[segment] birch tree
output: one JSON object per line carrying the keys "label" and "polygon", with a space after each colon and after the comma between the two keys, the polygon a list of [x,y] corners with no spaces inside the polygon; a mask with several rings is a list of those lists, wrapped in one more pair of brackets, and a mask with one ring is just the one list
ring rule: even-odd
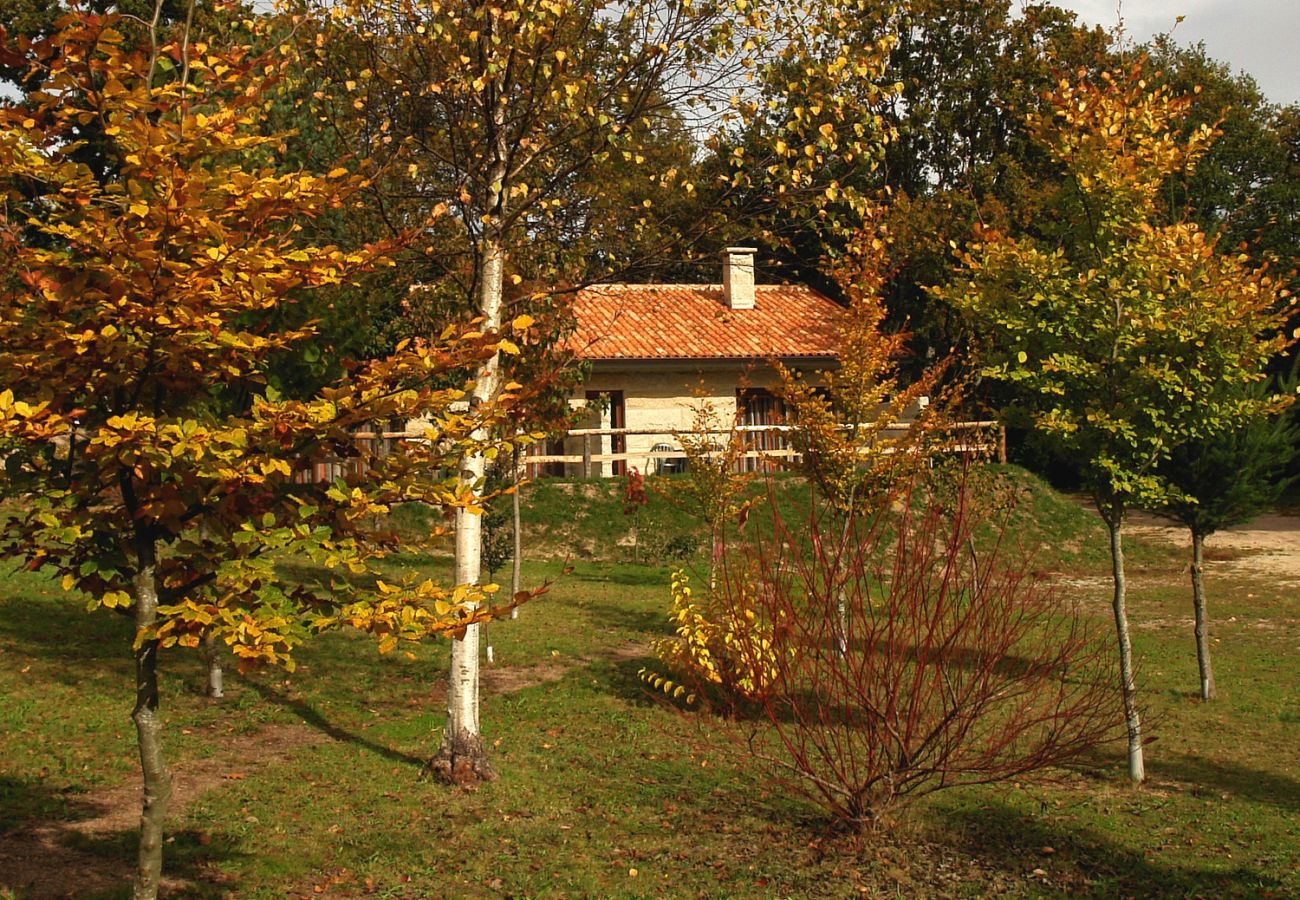
{"label": "birch tree", "polygon": [[[825,180],[837,165],[871,164],[877,123],[863,99],[877,91],[886,43],[851,50],[838,39],[862,4],[816,0],[782,3],[586,0],[510,0],[494,4],[424,0],[350,0],[321,10],[326,25],[317,41],[324,57],[350,59],[356,71],[335,77],[354,92],[351,107],[366,114],[361,136],[368,155],[387,150],[402,163],[406,199],[423,198],[427,206],[445,205],[452,211],[429,235],[431,248],[448,241],[467,249],[456,274],[468,284],[484,328],[492,329],[511,319],[524,303],[548,303],[556,283],[574,275],[544,264],[564,229],[600,227],[585,216],[584,196],[602,190],[592,178],[611,159],[642,168],[644,147],[660,129],[689,127],[722,147],[738,123],[763,117],[773,138],[758,177],[778,192],[852,207],[851,193]],[[454,646],[446,727],[430,769],[439,777],[456,782],[491,777],[478,719],[478,633],[472,626]],[[456,579],[474,584],[480,576],[478,519],[468,511],[457,519]],[[498,388],[502,366],[494,357],[477,374],[472,403],[486,403]],[[698,189],[689,172],[670,166],[645,182],[689,193]],[[459,464],[466,485],[482,483],[484,459],[470,453]],[[717,175],[728,189],[756,177],[737,165]],[[779,72],[785,95],[799,94],[812,100],[788,104],[768,90]],[[538,290],[518,288],[527,271]],[[653,201],[645,197],[647,224]]]}
{"label": "birch tree", "polygon": [[1158,468],[1179,446],[1224,432],[1261,405],[1240,389],[1263,378],[1265,364],[1283,347],[1278,313],[1287,292],[1261,269],[1226,251],[1189,220],[1162,222],[1158,194],[1171,176],[1188,172],[1216,138],[1208,125],[1183,138],[1176,132],[1189,101],[1143,79],[1140,64],[1131,71],[1062,79],[1049,97],[1050,112],[1029,119],[1035,137],[1063,173],[1062,187],[1054,199],[1056,213],[1037,238],[982,231],[961,258],[961,272],[952,286],[935,292],[967,314],[981,352],[980,373],[1013,389],[1010,413],[1021,413],[1079,468],[1109,532],[1113,589],[1112,596],[1128,742],[1128,770],[1134,783],[1144,780],[1143,740],[1129,628],[1122,530],[1127,511],[1135,505],[1156,506],[1178,494]]}

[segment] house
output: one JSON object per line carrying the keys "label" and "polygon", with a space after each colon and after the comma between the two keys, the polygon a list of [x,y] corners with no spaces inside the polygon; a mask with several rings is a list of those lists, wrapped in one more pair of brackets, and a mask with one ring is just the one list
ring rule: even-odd
{"label": "house", "polygon": [[[599,401],[587,427],[623,433],[571,436],[564,441],[565,474],[581,474],[584,467],[571,461],[586,456],[591,474],[618,475],[630,464],[646,471],[663,470],[665,461],[649,454],[680,446],[673,433],[692,429],[693,407],[701,398],[711,405],[720,422],[755,426],[777,423],[781,410],[771,390],[777,378],[771,360],[802,370],[824,369],[834,365],[843,307],[804,285],[755,285],[754,248],[734,247],[725,250],[720,284],[608,284],[579,290],[573,303],[577,326],[567,345],[576,356],[590,363],[591,375],[572,402]],[[779,434],[755,435],[757,449],[774,449],[781,444]],[[553,445],[544,452],[553,459],[559,448]]]}

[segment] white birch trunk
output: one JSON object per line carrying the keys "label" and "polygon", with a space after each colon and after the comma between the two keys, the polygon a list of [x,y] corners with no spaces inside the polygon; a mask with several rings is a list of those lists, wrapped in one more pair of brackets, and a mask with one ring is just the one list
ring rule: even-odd
{"label": "white birch trunk", "polygon": [[[506,257],[505,230],[508,217],[510,138],[506,128],[510,94],[506,84],[507,72],[503,67],[483,89],[482,99],[488,112],[486,148],[489,154],[483,167],[482,228],[479,252],[479,315],[484,332],[501,330]],[[494,778],[479,728],[479,659],[480,625],[470,625],[462,638],[453,640],[446,723],[441,748],[428,765],[434,776],[449,783],[463,783]],[[455,576],[457,584],[479,584],[481,577],[481,515],[456,511]],[[494,400],[500,385],[500,352],[494,353],[479,372],[471,398],[472,407],[478,408]],[[473,486],[474,497],[479,497],[486,466],[482,452],[471,452],[461,460],[460,480]],[[486,427],[474,430],[472,440],[480,446],[490,438]],[[493,36],[485,33],[479,40],[490,42]]]}
{"label": "white birch trunk", "polygon": [[[441,748],[429,765],[436,778],[456,784],[496,777],[488,761],[480,730],[479,715],[479,661],[480,625],[468,625],[463,637],[453,640],[449,680],[447,717]],[[484,224],[482,251],[479,313],[484,331],[496,331],[501,327],[504,285],[505,249],[500,227],[504,193],[504,164],[496,166],[492,179],[497,189],[488,206],[495,211]],[[455,561],[456,584],[479,584],[481,577],[481,515],[461,509],[456,512]],[[485,363],[476,380],[470,403],[476,407],[490,402],[497,393],[499,384],[500,356],[497,352]],[[460,469],[461,482],[475,485],[474,495],[480,495],[486,460],[480,452],[471,452],[462,459]],[[474,442],[485,442],[490,437],[486,429],[480,427],[471,434]]]}
{"label": "white birch trunk", "polygon": [[204,635],[203,646],[203,653],[207,669],[207,680],[206,695],[212,699],[220,699],[224,698],[223,681],[223,670],[220,658],[220,649],[211,630]]}

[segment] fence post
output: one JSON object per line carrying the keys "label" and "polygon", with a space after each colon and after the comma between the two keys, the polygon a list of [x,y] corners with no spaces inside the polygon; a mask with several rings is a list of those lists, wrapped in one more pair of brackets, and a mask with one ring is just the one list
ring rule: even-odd
{"label": "fence post", "polygon": [[1007,438],[1005,426],[1000,424],[998,428],[998,463],[1004,466],[1007,462]]}
{"label": "fence post", "polygon": [[584,434],[582,440],[582,477],[587,478],[591,478],[592,458],[590,441],[591,435]]}

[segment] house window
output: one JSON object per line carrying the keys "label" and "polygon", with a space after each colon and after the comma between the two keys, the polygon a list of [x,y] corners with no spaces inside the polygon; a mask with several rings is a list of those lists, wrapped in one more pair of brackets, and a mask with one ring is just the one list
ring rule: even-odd
{"label": "house window", "polygon": [[[736,390],[738,425],[749,427],[776,426],[785,423],[784,406],[781,400],[769,390],[758,388],[744,388]],[[757,451],[756,455],[744,457],[741,464],[742,471],[768,471],[780,467],[780,457],[759,455],[766,451],[784,451],[788,446],[784,434],[777,429],[746,432],[747,447],[752,451]]]}

